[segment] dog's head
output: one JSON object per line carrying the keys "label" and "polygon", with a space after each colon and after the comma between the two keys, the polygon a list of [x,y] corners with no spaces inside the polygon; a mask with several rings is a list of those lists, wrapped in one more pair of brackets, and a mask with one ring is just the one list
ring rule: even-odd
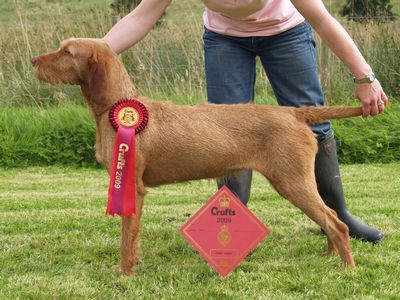
{"label": "dog's head", "polygon": [[102,82],[107,74],[107,66],[106,62],[110,60],[105,57],[115,55],[106,43],[100,39],[69,39],[62,42],[58,50],[54,52],[49,53],[34,57],[31,60],[34,67],[37,78],[43,81],[54,84],[64,83],[78,85],[89,85]]}
{"label": "dog's head", "polygon": [[36,75],[39,80],[53,84],[67,84],[80,85],[86,101],[93,111],[98,113],[110,106],[114,102],[120,99],[135,96],[137,95],[136,90],[131,83],[129,76],[118,57],[107,44],[103,39],[88,39],[80,38],[78,39],[69,39],[62,42],[58,50],[32,58],[32,65],[34,66]]}

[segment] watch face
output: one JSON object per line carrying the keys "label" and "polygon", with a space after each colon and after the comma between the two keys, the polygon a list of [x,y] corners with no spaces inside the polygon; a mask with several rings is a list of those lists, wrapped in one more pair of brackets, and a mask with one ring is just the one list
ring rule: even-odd
{"label": "watch face", "polygon": [[368,77],[371,83],[372,82],[375,80],[375,75],[374,74],[370,74]]}

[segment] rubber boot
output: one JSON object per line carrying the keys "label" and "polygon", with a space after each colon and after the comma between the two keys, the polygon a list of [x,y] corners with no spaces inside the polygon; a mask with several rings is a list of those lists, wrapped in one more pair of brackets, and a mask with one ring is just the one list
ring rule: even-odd
{"label": "rubber boot", "polygon": [[336,142],[333,136],[319,143],[319,149],[315,163],[315,170],[316,180],[319,192],[326,205],[338,213],[338,218],[348,226],[351,237],[359,239],[366,242],[377,243],[383,238],[383,234],[378,230],[371,227],[363,223],[355,217],[348,211],[345,200],[343,190],[339,169],[336,148]]}
{"label": "rubber boot", "polygon": [[226,176],[218,178],[217,181],[218,189],[225,185],[237,196],[244,205],[247,205],[250,196],[250,192],[252,176],[252,169],[244,169]]}

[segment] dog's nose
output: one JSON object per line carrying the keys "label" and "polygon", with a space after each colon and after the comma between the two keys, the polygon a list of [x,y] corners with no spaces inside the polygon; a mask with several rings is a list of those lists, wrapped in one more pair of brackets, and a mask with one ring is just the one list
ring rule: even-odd
{"label": "dog's nose", "polygon": [[35,58],[34,56],[31,60],[32,66],[36,66],[37,60],[36,56]]}

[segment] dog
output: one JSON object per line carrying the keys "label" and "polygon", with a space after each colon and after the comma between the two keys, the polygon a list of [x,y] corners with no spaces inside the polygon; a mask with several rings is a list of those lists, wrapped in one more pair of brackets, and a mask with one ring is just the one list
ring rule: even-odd
{"label": "dog", "polygon": [[328,243],[327,254],[339,253],[344,267],[355,267],[350,247],[349,231],[346,225],[338,219],[335,212],[325,205],[318,192],[314,172],[315,157],[317,152],[317,141],[308,125],[326,120],[362,115],[361,107],[308,107],[300,108],[247,104],[228,105],[200,104],[194,106],[176,105],[172,103],[155,101],[139,95],[120,59],[102,39],[69,39],[62,42],[59,49],[53,52],[31,58],[38,80],[54,84],[65,84],[80,85],[83,95],[96,124],[96,158],[111,173],[112,154],[116,133],[109,121],[108,113],[113,104],[121,99],[134,98],[145,105],[149,114],[148,126],[136,137],[136,215],[132,217],[123,217],[121,231],[121,258],[119,267],[123,274],[132,275],[139,258],[139,234],[145,188],[184,181],[219,177],[241,169],[254,169],[265,176],[278,193],[304,212],[310,218],[319,225],[326,234]]}

